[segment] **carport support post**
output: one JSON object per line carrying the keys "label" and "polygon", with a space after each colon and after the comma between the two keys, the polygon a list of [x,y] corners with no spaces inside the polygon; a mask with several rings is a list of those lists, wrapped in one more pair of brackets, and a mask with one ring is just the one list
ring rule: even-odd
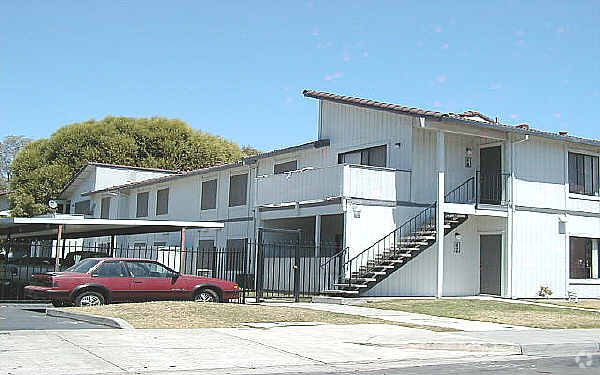
{"label": "carport support post", "polygon": [[55,249],[55,270],[56,272],[60,271],[60,253],[59,248],[61,245],[62,238],[63,234],[64,225],[59,223],[58,227],[57,242]]}
{"label": "carport support post", "polygon": [[180,263],[179,272],[183,274],[185,273],[186,254],[185,250],[186,238],[186,230],[185,228],[181,228],[180,235],[180,241],[181,239],[180,248],[180,252],[181,250],[180,257]]}
{"label": "carport support post", "polygon": [[114,257],[114,252],[116,245],[116,237],[113,233],[113,235],[111,235],[110,246],[110,256],[113,257]]}

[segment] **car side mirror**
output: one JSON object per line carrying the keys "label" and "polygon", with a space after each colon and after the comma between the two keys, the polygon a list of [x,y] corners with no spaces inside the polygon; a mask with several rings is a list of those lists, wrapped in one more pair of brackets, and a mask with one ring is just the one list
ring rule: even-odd
{"label": "car side mirror", "polygon": [[172,274],[172,280],[175,281],[179,278],[180,274],[179,272],[176,272]]}

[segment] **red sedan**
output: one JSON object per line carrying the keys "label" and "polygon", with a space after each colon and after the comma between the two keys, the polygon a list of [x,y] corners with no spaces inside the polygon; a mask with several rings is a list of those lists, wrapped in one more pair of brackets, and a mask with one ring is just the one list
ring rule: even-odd
{"label": "red sedan", "polygon": [[220,279],[183,275],[153,260],[108,258],[89,258],[82,261],[63,272],[50,272],[33,275],[33,285],[25,286],[25,295],[30,298],[51,300],[54,306],[62,306],[74,304],[76,306],[89,306],[106,304],[114,302],[126,302],[168,300],[194,300],[200,302],[226,302],[230,300],[239,298],[240,288],[236,283]]}

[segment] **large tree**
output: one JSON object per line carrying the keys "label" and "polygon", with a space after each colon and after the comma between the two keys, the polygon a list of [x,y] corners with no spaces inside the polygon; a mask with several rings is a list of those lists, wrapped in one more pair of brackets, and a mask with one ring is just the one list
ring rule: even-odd
{"label": "large tree", "polygon": [[7,189],[12,176],[11,165],[16,156],[17,153],[33,140],[26,137],[9,135],[5,137],[0,143],[0,192]]}
{"label": "large tree", "polygon": [[66,126],[60,129],[47,139],[41,139],[29,144],[20,152],[12,163],[11,196],[13,216],[30,216],[48,212],[47,203],[49,199],[54,199],[80,168],[89,162],[96,162],[177,170],[188,170],[202,168],[240,160],[245,155],[237,144],[220,137],[195,130],[181,120],[157,117],[145,118],[108,117],[100,121],[91,120]]}

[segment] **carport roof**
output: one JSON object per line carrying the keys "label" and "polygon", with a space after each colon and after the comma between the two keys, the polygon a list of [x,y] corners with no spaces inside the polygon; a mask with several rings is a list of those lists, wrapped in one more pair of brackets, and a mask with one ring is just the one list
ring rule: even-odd
{"label": "carport roof", "polygon": [[14,217],[16,218],[0,218],[0,237],[9,235],[14,238],[57,239],[59,225],[63,225],[63,239],[98,237],[103,236],[172,232],[177,232],[183,229],[220,229],[224,227],[223,223],[215,222],[185,221],[139,220],[86,219],[82,217],[48,217],[26,218]]}

